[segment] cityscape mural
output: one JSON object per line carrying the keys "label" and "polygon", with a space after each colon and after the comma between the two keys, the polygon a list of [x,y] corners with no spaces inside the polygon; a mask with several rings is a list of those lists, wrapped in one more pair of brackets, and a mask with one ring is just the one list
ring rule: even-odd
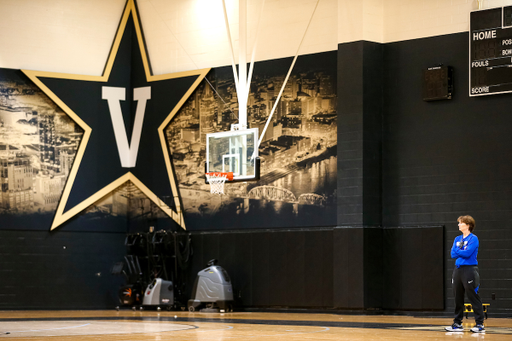
{"label": "cityscape mural", "polygon": [[[259,148],[261,163],[261,179],[256,181],[225,183],[225,195],[210,194],[209,184],[205,184],[206,134],[230,130],[232,124],[238,124],[238,106],[232,69],[228,67],[214,69],[181,109],[166,130],[170,150],[189,229],[225,229],[336,225],[337,126],[336,65],[336,51],[300,57],[289,79]],[[257,128],[262,132],[290,66],[292,58],[281,59],[256,63],[248,103],[248,128]]]}
{"label": "cityscape mural", "polygon": [[53,212],[56,208],[66,181],[83,133],[78,126],[19,71],[2,69],[0,73],[0,177],[2,186],[1,191],[0,214],[25,214],[39,212]]}

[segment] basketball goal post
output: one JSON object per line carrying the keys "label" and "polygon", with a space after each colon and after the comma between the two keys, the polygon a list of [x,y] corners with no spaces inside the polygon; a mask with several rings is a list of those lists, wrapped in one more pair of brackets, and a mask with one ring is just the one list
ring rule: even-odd
{"label": "basketball goal post", "polygon": [[[226,30],[230,48],[233,73],[238,102],[238,124],[233,124],[230,131],[207,134],[206,159],[205,171],[206,181],[212,188],[210,193],[223,194],[225,181],[246,181],[259,179],[259,165],[258,148],[262,141],[268,126],[276,109],[296,61],[301,47],[319,2],[317,1],[294,58],[271,111],[264,127],[260,135],[257,128],[248,129],[247,109],[250,87],[254,66],[260,24],[265,4],[264,0],[260,10],[257,25],[254,44],[252,50],[249,72],[247,70],[247,0],[239,0],[239,47],[238,72],[236,63],[226,7],[226,1],[222,0]],[[233,174],[228,177],[228,173]]]}

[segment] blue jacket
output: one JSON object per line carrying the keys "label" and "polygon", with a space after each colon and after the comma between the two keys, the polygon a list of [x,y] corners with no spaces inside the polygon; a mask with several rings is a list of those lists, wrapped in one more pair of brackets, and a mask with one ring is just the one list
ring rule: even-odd
{"label": "blue jacket", "polygon": [[463,238],[463,235],[460,235],[455,238],[451,251],[451,257],[456,259],[455,265],[459,268],[460,266],[467,265],[478,265],[477,257],[479,245],[479,241],[477,236],[471,233],[465,238]]}

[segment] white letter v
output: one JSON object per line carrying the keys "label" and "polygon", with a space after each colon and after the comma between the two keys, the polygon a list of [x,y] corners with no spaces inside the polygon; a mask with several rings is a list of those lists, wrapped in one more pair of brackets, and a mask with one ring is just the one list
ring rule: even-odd
{"label": "white letter v", "polygon": [[115,137],[122,167],[127,168],[135,167],[142,129],[145,111],[147,100],[151,99],[151,88],[147,87],[135,88],[133,95],[135,101],[138,101],[130,146],[128,140],[120,103],[121,100],[125,101],[125,88],[115,87],[106,87],[105,85],[102,89],[102,99],[107,100],[114,130]]}

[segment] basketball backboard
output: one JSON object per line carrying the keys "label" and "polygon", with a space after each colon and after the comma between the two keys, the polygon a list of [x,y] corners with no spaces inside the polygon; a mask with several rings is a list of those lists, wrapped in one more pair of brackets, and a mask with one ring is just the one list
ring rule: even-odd
{"label": "basketball backboard", "polygon": [[259,179],[259,162],[257,145],[259,136],[257,127],[252,129],[238,130],[214,133],[206,134],[206,173],[213,172],[233,172],[233,181],[240,181],[255,180]]}

